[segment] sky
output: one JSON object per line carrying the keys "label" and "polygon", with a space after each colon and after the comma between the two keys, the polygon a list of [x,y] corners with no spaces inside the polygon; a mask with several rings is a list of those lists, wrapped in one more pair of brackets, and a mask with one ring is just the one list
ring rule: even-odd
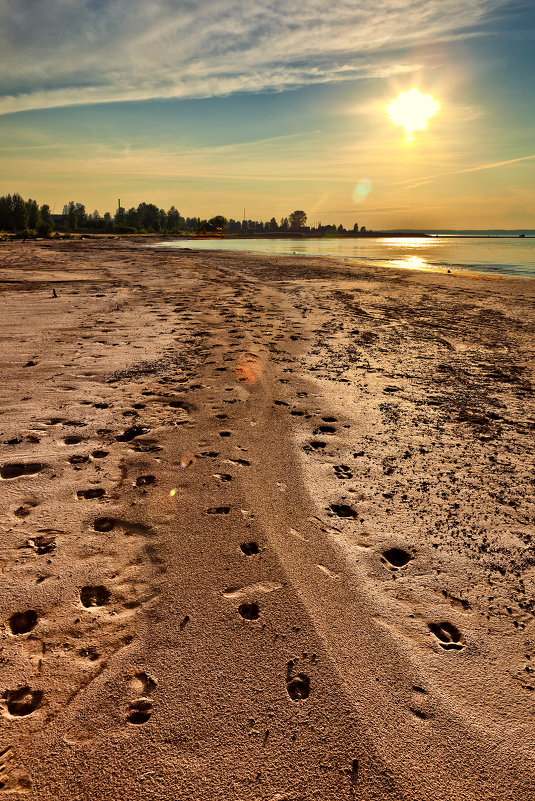
{"label": "sky", "polygon": [[[0,194],[16,192],[61,210],[70,199],[84,203],[88,211],[114,212],[119,198],[126,209],[145,200],[167,209],[174,204],[184,216],[278,219],[296,209],[305,209],[309,223],[364,225],[372,229],[413,228],[535,228],[535,2],[529,0],[340,0],[333,7],[318,0],[196,0],[0,0]],[[415,87],[439,101],[440,110],[410,143],[385,113],[385,106],[402,92]]]}

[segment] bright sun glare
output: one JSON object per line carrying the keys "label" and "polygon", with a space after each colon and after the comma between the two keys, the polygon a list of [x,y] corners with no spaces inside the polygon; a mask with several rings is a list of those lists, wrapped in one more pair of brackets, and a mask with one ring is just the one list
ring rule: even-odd
{"label": "bright sun glare", "polygon": [[403,127],[406,133],[406,141],[410,142],[414,140],[413,131],[425,130],[427,127],[428,120],[438,112],[440,108],[440,103],[433,98],[430,94],[422,94],[418,89],[414,88],[409,91],[400,92],[397,98],[384,108],[394,124]]}

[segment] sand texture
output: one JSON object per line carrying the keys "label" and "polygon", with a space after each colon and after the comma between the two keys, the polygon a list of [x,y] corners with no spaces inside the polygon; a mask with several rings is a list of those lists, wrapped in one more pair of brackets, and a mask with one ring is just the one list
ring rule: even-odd
{"label": "sand texture", "polygon": [[342,799],[425,801],[528,801],[535,798],[534,403],[535,284],[349,266],[338,260],[151,249],[140,241],[0,243],[0,311],[2,370],[0,393],[0,796],[13,801],[335,801]]}

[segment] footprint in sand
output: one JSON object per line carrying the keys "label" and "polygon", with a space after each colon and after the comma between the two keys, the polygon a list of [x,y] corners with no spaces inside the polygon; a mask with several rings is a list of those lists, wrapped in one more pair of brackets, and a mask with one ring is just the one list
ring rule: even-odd
{"label": "footprint in sand", "polygon": [[80,499],[94,499],[103,497],[107,492],[102,488],[91,488],[84,490],[77,490],[77,497]]}
{"label": "footprint in sand", "polygon": [[352,479],[353,475],[349,466],[345,465],[334,465],[334,471],[337,477],[341,480]]}
{"label": "footprint in sand", "polygon": [[238,612],[243,619],[251,621],[259,619],[259,605],[255,602],[244,602],[238,606]]}
{"label": "footprint in sand", "polygon": [[439,623],[429,623],[428,627],[439,642],[438,643],[444,650],[462,650],[464,647],[464,641],[460,631],[459,631],[455,625],[447,621],[443,621]]}
{"label": "footprint in sand", "polygon": [[39,690],[33,690],[28,686],[24,686],[14,690],[6,690],[2,697],[1,705],[3,713],[13,717],[24,717],[32,714],[41,704],[43,696],[43,692]]}
{"label": "footprint in sand", "polygon": [[129,712],[127,717],[127,721],[132,724],[138,725],[146,723],[150,719],[152,712],[152,701],[146,698],[142,698],[130,703]]}
{"label": "footprint in sand", "polygon": [[47,467],[44,463],[33,462],[31,463],[5,463],[0,469],[0,477],[5,480],[17,478],[23,476],[27,476],[37,474]]}
{"label": "footprint in sand", "polygon": [[136,725],[141,725],[147,722],[151,717],[153,705],[151,699],[147,697],[150,693],[156,689],[158,682],[149,674],[144,671],[139,671],[132,676],[128,682],[128,688],[131,694],[141,696],[129,704],[129,710],[127,716],[127,722]]}
{"label": "footprint in sand", "polygon": [[80,600],[83,606],[87,608],[96,607],[100,607],[108,604],[111,597],[110,591],[102,585],[97,585],[93,586],[87,585],[81,589],[80,596]]}
{"label": "footprint in sand", "polygon": [[21,635],[29,632],[35,627],[38,621],[38,616],[36,611],[32,610],[26,610],[28,611],[13,613],[8,620],[10,630],[13,635]]}
{"label": "footprint in sand", "polygon": [[259,553],[259,547],[257,543],[253,541],[241,543],[240,548],[243,554],[250,556],[255,555]]}
{"label": "footprint in sand", "polygon": [[384,551],[381,556],[381,561],[390,569],[396,570],[406,565],[413,557],[410,553],[399,548],[391,548]]}
{"label": "footprint in sand", "polygon": [[329,508],[335,516],[341,518],[345,518],[356,519],[358,516],[357,512],[350,506],[345,504],[331,504]]}
{"label": "footprint in sand", "polygon": [[304,672],[294,673],[295,668],[295,664],[293,660],[290,660],[287,665],[286,681],[287,691],[291,699],[296,702],[305,700],[309,697],[310,691],[310,679]]}
{"label": "footprint in sand", "polygon": [[30,777],[17,763],[17,759],[15,753],[12,748],[9,746],[0,750],[0,792],[4,792],[9,793],[13,792],[22,793],[29,792],[33,786]]}

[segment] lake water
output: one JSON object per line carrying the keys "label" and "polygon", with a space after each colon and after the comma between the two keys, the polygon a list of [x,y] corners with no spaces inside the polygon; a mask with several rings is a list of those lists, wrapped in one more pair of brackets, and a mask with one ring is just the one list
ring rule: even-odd
{"label": "lake water", "polygon": [[159,243],[159,247],[186,248],[200,250],[223,250],[280,255],[293,255],[334,257],[372,265],[439,272],[468,273],[535,278],[535,238],[503,237],[486,237],[476,238],[457,236],[427,237],[388,237],[377,239],[318,239],[314,238],[284,239],[220,239],[184,240]]}

